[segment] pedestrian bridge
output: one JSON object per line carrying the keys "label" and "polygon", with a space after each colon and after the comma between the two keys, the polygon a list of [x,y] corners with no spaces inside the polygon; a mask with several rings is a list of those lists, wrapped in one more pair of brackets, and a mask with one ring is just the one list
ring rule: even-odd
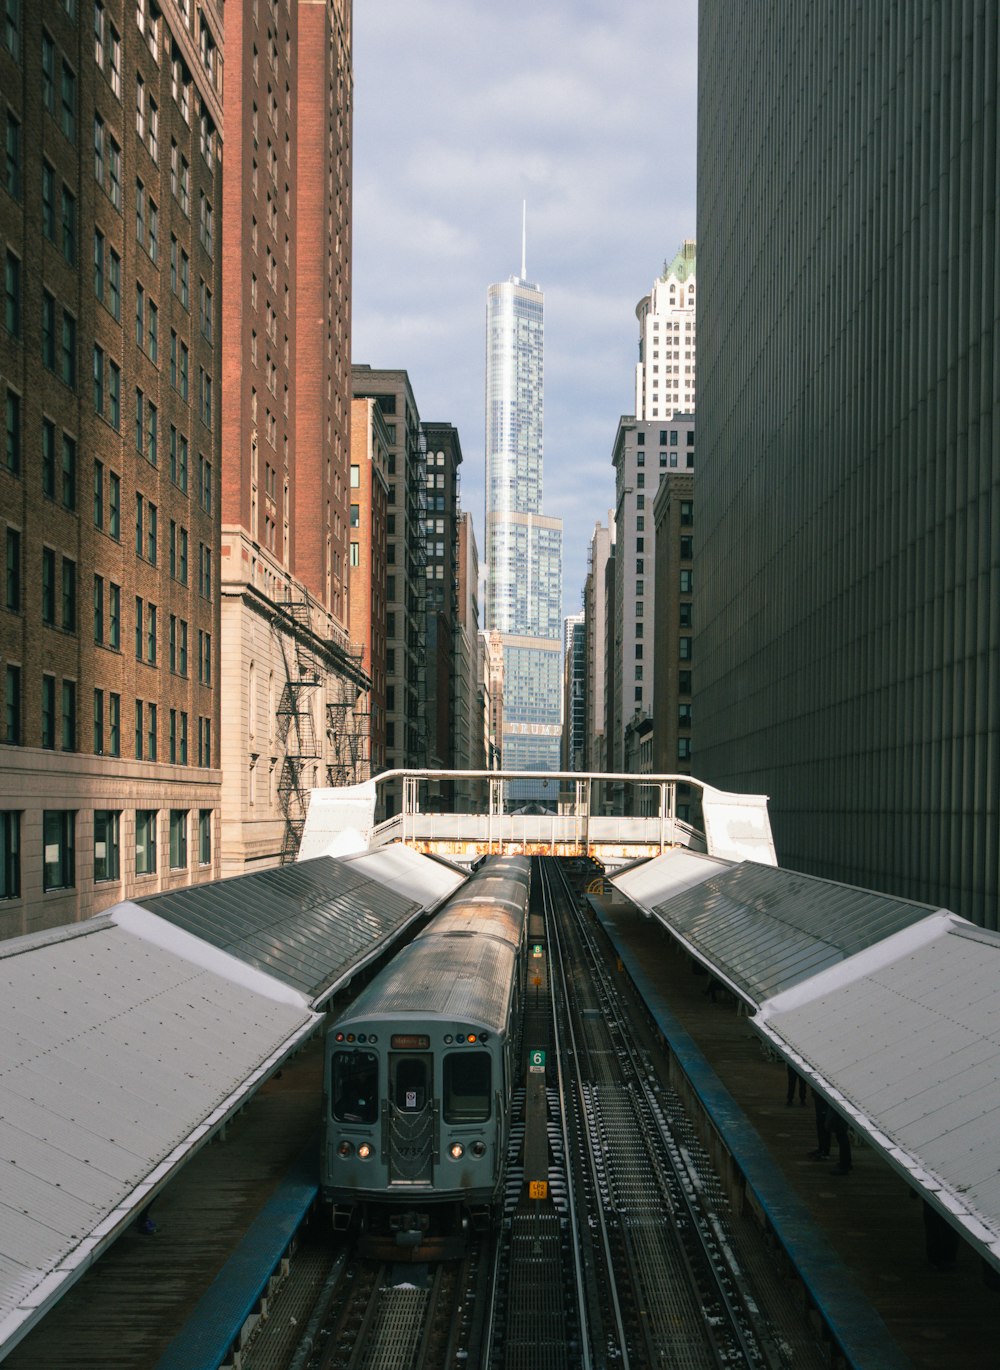
{"label": "pedestrian bridge", "polygon": [[[420,852],[469,865],[484,855],[513,853],[592,858],[609,870],[680,847],[732,860],[748,860],[777,865],[765,796],[727,793],[688,775],[641,775],[616,773],[401,770],[388,771],[358,785],[312,791],[298,859],[323,855],[342,856],[400,841]],[[509,784],[520,781],[539,781],[552,791],[551,812],[510,811]],[[677,787],[687,787],[696,794],[702,822],[700,829],[677,817]],[[378,823],[382,792],[389,785],[402,802],[398,813]],[[646,810],[636,814],[592,812],[596,806]],[[450,811],[460,805],[477,811]]]}

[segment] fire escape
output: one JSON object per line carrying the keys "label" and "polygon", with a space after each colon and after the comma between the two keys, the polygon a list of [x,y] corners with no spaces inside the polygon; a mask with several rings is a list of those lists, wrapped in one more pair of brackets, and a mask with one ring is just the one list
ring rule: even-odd
{"label": "fire escape", "polygon": [[285,750],[278,782],[278,800],[285,823],[280,863],[295,862],[303,834],[310,790],[318,780],[325,756],[330,757],[322,783],[333,785],[349,784],[361,779],[367,736],[367,714],[358,704],[363,695],[367,700],[367,678],[361,664],[361,651],[347,641],[327,641],[314,633],[309,602],[303,599],[281,601],[281,609],[291,622],[292,632],[280,634],[286,676],[277,707],[277,732]]}

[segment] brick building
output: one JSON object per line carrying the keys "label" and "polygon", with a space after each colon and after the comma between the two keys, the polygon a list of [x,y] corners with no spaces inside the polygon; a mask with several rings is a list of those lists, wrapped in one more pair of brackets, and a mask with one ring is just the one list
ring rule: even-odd
{"label": "brick building", "polygon": [[229,142],[223,181],[224,311],[222,434],[223,495],[221,584],[224,686],[228,705],[222,723],[224,873],[233,873],[295,857],[311,787],[341,780],[352,761],[343,726],[369,682],[349,633],[350,291],[351,131],[351,0],[301,5],[292,0],[243,0],[227,12],[226,114]]}
{"label": "brick building", "polygon": [[200,5],[99,0],[88,6],[8,0],[0,36],[0,87],[6,158],[0,194],[0,246],[5,262],[5,311],[0,350],[7,441],[0,469],[0,521],[5,544],[0,638],[6,710],[0,744],[0,935],[8,936],[88,916],[124,898],[218,874],[219,434],[221,254],[217,232],[220,200],[222,6],[210,0]]}

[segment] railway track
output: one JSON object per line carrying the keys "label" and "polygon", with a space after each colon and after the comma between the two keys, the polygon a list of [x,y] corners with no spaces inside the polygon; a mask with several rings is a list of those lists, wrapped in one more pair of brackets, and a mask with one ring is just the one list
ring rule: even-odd
{"label": "railway track", "polygon": [[726,1197],[677,1096],[661,1080],[640,1019],[597,943],[591,921],[581,917],[560,863],[542,861],[537,880],[544,893],[544,927],[536,909],[529,941],[542,943],[546,954],[530,963],[522,1032],[525,1049],[544,1050],[549,1065],[544,1091],[548,1186],[544,1202],[528,1197],[525,1170],[526,1088],[515,1090],[502,1211],[495,1231],[479,1239],[463,1261],[421,1265],[365,1262],[344,1253],[323,1326],[291,1360],[260,1362],[300,1370],[585,1370],[595,1367],[739,1367],[808,1370],[827,1362],[807,1331],[778,1333],[764,1314],[748,1269],[761,1276],[760,1253],[744,1265],[748,1224],[735,1234]]}
{"label": "railway track", "polygon": [[729,1238],[727,1206],[709,1163],[688,1129],[676,1133],[680,1104],[665,1091],[637,1043],[638,1035],[586,922],[577,916],[575,901],[558,863],[543,862],[551,972],[556,989],[557,1091],[564,1118],[567,1212],[583,1260],[572,1299],[581,1310],[583,1352],[578,1363],[585,1366],[748,1366],[774,1370],[789,1363],[785,1347],[763,1315]]}

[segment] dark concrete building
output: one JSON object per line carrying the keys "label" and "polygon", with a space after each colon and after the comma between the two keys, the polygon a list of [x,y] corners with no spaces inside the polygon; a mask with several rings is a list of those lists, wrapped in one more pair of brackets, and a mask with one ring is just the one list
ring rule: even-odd
{"label": "dark concrete building", "polygon": [[699,462],[697,474],[697,709],[693,736],[699,776],[729,789],[766,792],[781,864],[944,906],[994,928],[1000,906],[1000,578],[996,518],[1000,502],[1000,271],[998,265],[997,63],[1000,11],[994,1],[854,0],[827,6],[701,0],[699,42]]}

